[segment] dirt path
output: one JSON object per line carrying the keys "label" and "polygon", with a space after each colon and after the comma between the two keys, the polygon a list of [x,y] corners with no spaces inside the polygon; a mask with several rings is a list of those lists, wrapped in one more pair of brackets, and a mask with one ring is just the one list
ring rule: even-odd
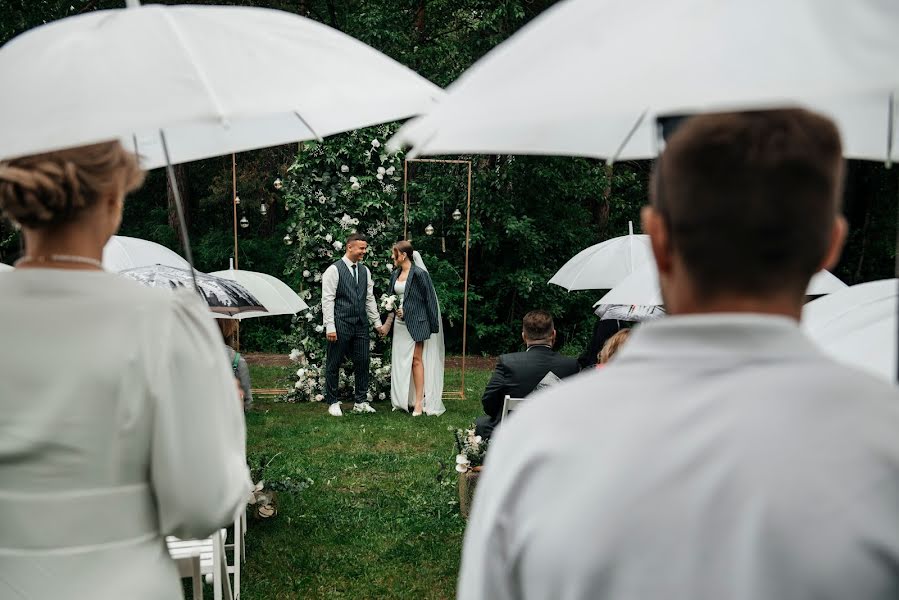
{"label": "dirt path", "polygon": [[[289,366],[292,364],[288,355],[284,354],[262,353],[251,352],[242,354],[249,364],[255,365],[274,366]],[[493,370],[496,363],[496,358],[487,356],[468,356],[466,359],[466,369],[477,370]],[[461,368],[462,358],[460,355],[451,355],[446,357],[445,365],[449,368]]]}

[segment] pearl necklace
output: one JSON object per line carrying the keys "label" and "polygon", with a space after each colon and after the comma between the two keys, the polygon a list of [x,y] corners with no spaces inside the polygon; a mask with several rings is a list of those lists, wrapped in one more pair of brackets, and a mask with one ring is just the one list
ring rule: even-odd
{"label": "pearl necklace", "polygon": [[17,260],[14,264],[17,268],[20,264],[29,263],[40,263],[55,262],[81,264],[92,266],[104,271],[103,266],[101,261],[92,258],[74,255],[51,254],[44,256],[25,256]]}

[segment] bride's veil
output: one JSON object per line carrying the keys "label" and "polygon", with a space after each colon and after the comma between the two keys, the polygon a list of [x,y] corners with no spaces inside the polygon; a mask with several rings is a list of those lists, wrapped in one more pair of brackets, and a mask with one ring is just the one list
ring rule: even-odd
{"label": "bride's veil", "polygon": [[[429,404],[433,403],[429,412],[434,412],[438,414],[444,410],[442,403],[444,370],[445,352],[444,336],[442,324],[442,317],[438,300],[437,310],[438,314],[439,331],[431,336],[425,343],[422,357],[425,369],[425,391]],[[426,272],[429,272],[419,252],[417,250],[413,252],[413,263]]]}

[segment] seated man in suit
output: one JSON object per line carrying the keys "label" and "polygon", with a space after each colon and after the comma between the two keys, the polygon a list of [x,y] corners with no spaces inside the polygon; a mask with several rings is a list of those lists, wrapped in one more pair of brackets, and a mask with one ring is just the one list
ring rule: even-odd
{"label": "seated man in suit", "polygon": [[545,310],[535,310],[526,314],[523,320],[522,337],[527,347],[526,351],[501,355],[498,360],[496,368],[484,392],[482,403],[486,414],[476,419],[476,434],[488,439],[500,420],[505,396],[509,395],[513,398],[523,398],[532,392],[546,375],[551,372],[560,379],[577,373],[579,369],[576,359],[563,356],[552,350],[556,335],[552,316]]}

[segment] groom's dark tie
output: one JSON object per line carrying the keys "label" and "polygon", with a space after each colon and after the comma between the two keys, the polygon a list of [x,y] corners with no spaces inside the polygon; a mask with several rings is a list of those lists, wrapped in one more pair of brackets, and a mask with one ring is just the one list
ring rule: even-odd
{"label": "groom's dark tie", "polygon": [[352,268],[352,272],[355,284],[358,286],[358,275],[357,264],[353,262]]}

